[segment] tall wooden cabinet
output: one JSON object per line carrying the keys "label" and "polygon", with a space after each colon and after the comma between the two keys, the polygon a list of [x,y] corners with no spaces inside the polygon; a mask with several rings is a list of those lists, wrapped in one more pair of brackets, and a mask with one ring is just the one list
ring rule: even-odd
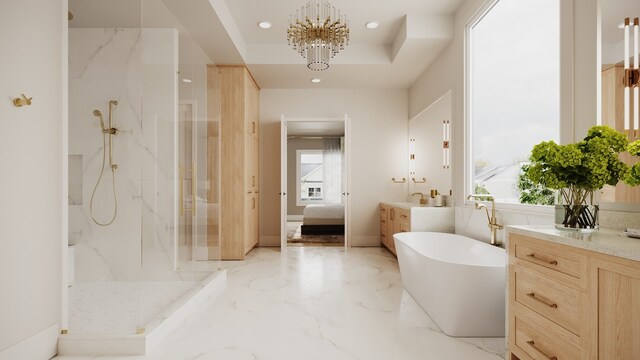
{"label": "tall wooden cabinet", "polygon": [[246,254],[259,244],[259,218],[258,214],[259,202],[259,87],[245,66],[217,66],[221,85],[221,116],[220,133],[221,160],[220,169],[221,197],[220,205],[221,255],[222,260],[243,260]]}

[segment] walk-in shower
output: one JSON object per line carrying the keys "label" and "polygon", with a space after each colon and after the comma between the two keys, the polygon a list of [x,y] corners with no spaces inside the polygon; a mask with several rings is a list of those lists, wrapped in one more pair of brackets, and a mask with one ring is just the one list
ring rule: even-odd
{"label": "walk-in shower", "polygon": [[[115,181],[115,173],[119,166],[113,162],[113,136],[118,134],[118,129],[113,126],[113,117],[114,107],[118,105],[117,100],[110,100],[108,106],[109,111],[108,126],[105,125],[102,113],[97,109],[93,110],[93,115],[99,118],[101,127],[102,137],[102,164],[100,169],[100,173],[93,190],[90,201],[90,215],[95,224],[102,226],[107,226],[112,224],[116,220],[118,206],[117,203],[117,195]],[[107,140],[108,138],[109,158],[109,163],[112,177],[113,210],[113,214],[108,222],[101,222],[97,220],[94,214],[94,200],[96,192],[104,175],[104,169],[106,164]]]}
{"label": "walk-in shower", "polygon": [[[179,1],[147,0],[69,0],[69,9],[75,16],[69,24],[69,124],[68,145],[70,162],[69,183],[69,245],[74,257],[69,260],[75,278],[68,290],[68,321],[62,325],[68,336],[108,335],[113,337],[147,335],[196,293],[220,272],[219,229],[219,103],[219,81],[208,75],[207,66],[212,64],[211,56],[191,38],[188,29],[200,25],[180,22],[181,13],[168,17]],[[197,167],[199,171],[180,174],[180,168],[185,165]],[[181,208],[193,210],[182,213]]]}

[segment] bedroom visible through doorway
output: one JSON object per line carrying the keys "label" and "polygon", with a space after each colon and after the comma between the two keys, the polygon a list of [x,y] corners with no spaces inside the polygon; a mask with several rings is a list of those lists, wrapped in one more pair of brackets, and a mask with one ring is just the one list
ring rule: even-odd
{"label": "bedroom visible through doorway", "polygon": [[345,246],[345,200],[346,196],[345,173],[346,160],[345,137],[345,121],[289,121],[287,126],[286,149],[286,185],[287,191],[285,227],[287,246]]}

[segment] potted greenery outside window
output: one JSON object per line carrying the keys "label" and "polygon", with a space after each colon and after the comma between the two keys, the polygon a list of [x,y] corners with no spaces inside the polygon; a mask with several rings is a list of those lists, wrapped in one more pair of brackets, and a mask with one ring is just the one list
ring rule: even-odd
{"label": "potted greenery outside window", "polygon": [[640,140],[629,143],[627,136],[607,126],[595,126],[590,129],[584,140],[573,144],[559,145],[552,141],[543,142],[534,146],[530,159],[530,165],[527,175],[532,182],[558,191],[555,220],[556,227],[560,229],[573,229],[587,231],[598,229],[598,206],[595,193],[606,185],[615,186],[620,180],[632,186],[640,185],[640,163],[629,165],[619,159],[619,153],[626,151],[635,156],[640,156]]}

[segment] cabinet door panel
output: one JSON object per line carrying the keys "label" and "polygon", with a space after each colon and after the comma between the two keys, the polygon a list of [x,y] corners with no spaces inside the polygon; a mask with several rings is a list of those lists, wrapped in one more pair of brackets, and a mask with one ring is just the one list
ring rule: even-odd
{"label": "cabinet door panel", "polygon": [[640,270],[619,266],[612,267],[610,263],[599,262],[598,281],[599,302],[598,307],[598,330],[599,359],[634,360],[640,359]]}

